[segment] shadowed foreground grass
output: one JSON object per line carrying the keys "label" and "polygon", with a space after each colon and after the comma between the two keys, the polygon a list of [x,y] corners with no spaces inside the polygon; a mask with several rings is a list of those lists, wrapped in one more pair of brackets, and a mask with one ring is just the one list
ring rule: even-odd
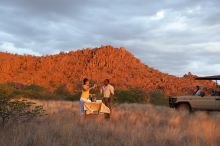
{"label": "shadowed foreground grass", "polygon": [[39,102],[44,105],[47,110],[49,115],[30,123],[11,124],[4,129],[0,129],[0,145],[3,146],[74,146],[72,145],[91,146],[105,145],[114,146],[118,145],[127,146],[149,146],[195,146],[220,146],[220,113],[214,113],[198,112],[191,115],[181,115],[173,110],[166,107],[156,107],[149,105],[127,104],[119,105],[114,108],[113,114],[111,120],[107,121],[103,119],[103,115],[97,116],[92,116],[85,118],[79,116],[78,110],[78,103],[51,101]]}

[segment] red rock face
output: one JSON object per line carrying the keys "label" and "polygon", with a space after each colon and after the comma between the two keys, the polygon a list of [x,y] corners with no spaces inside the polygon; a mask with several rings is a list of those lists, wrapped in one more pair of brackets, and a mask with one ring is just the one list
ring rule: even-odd
{"label": "red rock face", "polygon": [[0,82],[16,82],[26,84],[36,84],[47,88],[53,90],[62,85],[65,85],[69,91],[73,92],[78,89],[82,79],[86,77],[95,81],[99,85],[101,85],[104,79],[108,78],[117,89],[126,89],[134,87],[142,88],[147,91],[152,91],[158,89],[163,89],[168,94],[185,94],[192,91],[195,86],[198,85],[209,87],[213,87],[215,86],[214,82],[208,81],[195,81],[193,75],[190,74],[183,77],[178,77],[160,72],[143,64],[129,52],[123,48],[114,48],[110,46],[105,46],[99,48],[74,51],[67,53],[61,53],[57,55],[46,56],[40,57],[15,55],[4,53],[0,53],[0,76],[1,74]]}

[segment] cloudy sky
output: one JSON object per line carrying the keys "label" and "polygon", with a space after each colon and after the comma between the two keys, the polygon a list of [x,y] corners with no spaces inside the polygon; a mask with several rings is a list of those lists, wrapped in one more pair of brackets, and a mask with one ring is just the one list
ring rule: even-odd
{"label": "cloudy sky", "polygon": [[0,51],[22,54],[44,55],[57,53],[61,51],[67,51],[85,48],[89,48],[98,47],[102,45],[112,45],[116,47],[125,47],[130,51],[144,63],[161,71],[180,76],[190,71],[199,75],[209,75],[220,74],[220,0],[0,0]]}

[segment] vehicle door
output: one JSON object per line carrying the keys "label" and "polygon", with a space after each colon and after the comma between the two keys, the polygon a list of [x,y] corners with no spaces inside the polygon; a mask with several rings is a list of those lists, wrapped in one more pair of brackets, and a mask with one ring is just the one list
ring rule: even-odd
{"label": "vehicle door", "polygon": [[214,104],[216,104],[215,109],[216,110],[220,111],[220,96],[215,96],[216,103]]}
{"label": "vehicle door", "polygon": [[200,96],[196,96],[191,99],[192,108],[199,110],[215,110],[216,104],[216,100],[215,96],[203,96],[205,97]]}
{"label": "vehicle door", "polygon": [[201,98],[204,98],[203,103],[204,101],[203,106],[204,110],[215,110],[216,108],[216,96],[206,96]]}

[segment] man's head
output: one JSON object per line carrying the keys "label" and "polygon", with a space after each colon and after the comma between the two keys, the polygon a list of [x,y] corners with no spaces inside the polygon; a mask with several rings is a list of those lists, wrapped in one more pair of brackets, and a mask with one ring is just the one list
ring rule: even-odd
{"label": "man's head", "polygon": [[106,86],[110,83],[109,79],[105,79],[104,82],[105,87]]}

